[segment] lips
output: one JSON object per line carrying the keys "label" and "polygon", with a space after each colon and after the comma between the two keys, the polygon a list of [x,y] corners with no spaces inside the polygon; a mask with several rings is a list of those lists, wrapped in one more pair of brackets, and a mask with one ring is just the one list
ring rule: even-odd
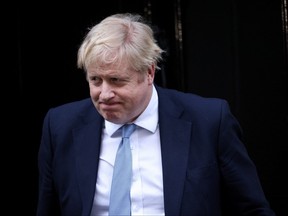
{"label": "lips", "polygon": [[116,102],[111,102],[113,103],[109,102],[109,103],[104,102],[100,102],[99,105],[101,109],[106,111],[115,110],[117,108],[119,108],[120,103]]}

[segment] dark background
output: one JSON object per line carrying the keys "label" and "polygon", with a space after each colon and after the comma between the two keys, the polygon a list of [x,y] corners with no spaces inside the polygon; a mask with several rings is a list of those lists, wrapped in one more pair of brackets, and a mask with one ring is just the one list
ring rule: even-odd
{"label": "dark background", "polygon": [[40,142],[41,128],[44,115],[50,107],[89,96],[88,88],[82,71],[78,70],[76,66],[77,50],[88,28],[112,13],[125,12],[140,13],[153,23],[159,43],[167,52],[161,70],[156,76],[155,82],[160,85],[210,97],[219,97],[228,100],[235,115],[242,125],[247,148],[258,169],[259,175],[266,195],[277,215],[282,216],[288,215],[287,165],[288,123],[287,40],[283,25],[283,0],[255,0],[251,1],[239,0],[168,0],[164,1],[150,0],[107,0],[58,3],[51,1],[13,3],[2,9],[7,15],[2,19],[6,24],[2,26],[3,46],[9,48],[1,53],[9,57],[1,64],[9,69],[3,70],[2,89],[4,114],[4,136],[7,136],[2,153],[4,158],[2,175],[5,182],[4,189],[9,192],[6,196],[8,212],[28,215],[35,215],[37,199],[37,153]]}

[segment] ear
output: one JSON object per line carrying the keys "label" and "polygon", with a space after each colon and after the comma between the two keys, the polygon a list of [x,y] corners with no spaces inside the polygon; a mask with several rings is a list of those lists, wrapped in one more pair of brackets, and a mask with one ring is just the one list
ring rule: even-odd
{"label": "ear", "polygon": [[149,84],[153,84],[155,75],[155,64],[152,64],[148,69],[147,73],[148,77],[148,82]]}

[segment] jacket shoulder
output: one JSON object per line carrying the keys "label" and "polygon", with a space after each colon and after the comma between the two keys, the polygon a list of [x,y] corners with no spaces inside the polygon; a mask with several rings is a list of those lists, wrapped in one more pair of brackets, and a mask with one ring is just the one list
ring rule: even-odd
{"label": "jacket shoulder", "polygon": [[159,93],[159,98],[165,101],[165,102],[169,101],[174,104],[175,104],[179,107],[180,106],[186,107],[190,109],[215,109],[217,106],[228,105],[228,103],[225,99],[213,97],[206,97],[193,93],[189,92],[185,92],[174,89],[170,89],[159,87],[157,87],[158,95]]}
{"label": "jacket shoulder", "polygon": [[81,100],[67,103],[57,106],[50,108],[46,113],[44,121],[46,121],[49,119],[50,123],[54,123],[58,125],[65,125],[69,124],[71,125],[78,124],[79,121],[85,122],[89,122],[100,116],[97,111],[90,98],[86,98]]}

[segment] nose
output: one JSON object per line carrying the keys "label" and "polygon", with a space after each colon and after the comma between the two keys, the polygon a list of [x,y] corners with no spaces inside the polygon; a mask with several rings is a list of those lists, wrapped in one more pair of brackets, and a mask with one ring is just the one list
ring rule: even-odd
{"label": "nose", "polygon": [[101,87],[101,91],[99,96],[100,100],[104,101],[108,101],[109,100],[115,96],[113,89],[108,83],[104,82],[103,82]]}

